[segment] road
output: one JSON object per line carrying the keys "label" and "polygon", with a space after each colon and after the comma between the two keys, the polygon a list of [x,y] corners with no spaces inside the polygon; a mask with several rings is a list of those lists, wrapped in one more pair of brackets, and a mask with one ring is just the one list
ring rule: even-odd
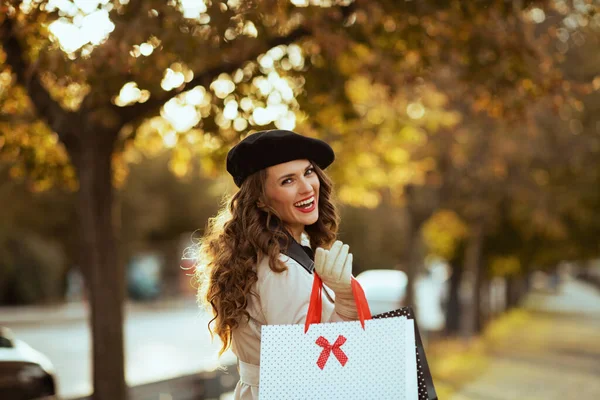
{"label": "road", "polygon": [[[128,385],[136,385],[175,377],[204,370],[214,370],[217,366],[233,362],[233,357],[231,353],[224,355],[219,362],[217,356],[219,348],[219,342],[212,343],[207,328],[208,316],[200,312],[192,301],[171,307],[146,308],[140,307],[128,310],[126,314],[125,329],[126,378]],[[14,331],[15,335],[49,357],[56,369],[60,397],[69,398],[91,394],[91,350],[90,331],[85,318],[74,318],[64,320],[52,320],[39,325],[29,322],[8,326]]]}
{"label": "road", "polygon": [[[476,380],[465,385],[453,396],[452,400],[466,400],[559,399],[572,398],[575,393],[582,394],[577,398],[600,398],[600,342],[597,338],[600,331],[600,293],[589,286],[573,281],[564,283],[560,294],[530,294],[524,306],[532,312],[532,319],[508,336],[505,341],[496,343],[491,352],[489,365]],[[217,357],[219,343],[212,343],[206,327],[209,317],[201,313],[192,301],[127,307],[125,328],[126,364],[126,379],[130,386],[153,382],[213,369],[219,365]],[[81,307],[66,306],[40,313],[37,308],[12,310],[0,308],[0,324],[11,327],[17,336],[48,356],[56,367],[61,398],[69,398],[87,395],[91,392],[90,336],[85,312]],[[229,353],[221,359],[220,365],[232,364],[235,358]]]}

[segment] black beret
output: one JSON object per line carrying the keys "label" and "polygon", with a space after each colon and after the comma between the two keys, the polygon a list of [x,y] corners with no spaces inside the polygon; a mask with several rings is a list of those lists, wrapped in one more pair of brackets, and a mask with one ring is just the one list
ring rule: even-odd
{"label": "black beret", "polygon": [[304,136],[291,131],[283,130],[268,130],[258,132],[248,136],[241,141],[228,152],[226,166],[227,170],[232,176],[236,185],[240,187],[246,178],[256,172],[271,166],[299,159],[307,159],[316,163],[323,170],[332,163],[335,157],[332,148],[324,141]]}

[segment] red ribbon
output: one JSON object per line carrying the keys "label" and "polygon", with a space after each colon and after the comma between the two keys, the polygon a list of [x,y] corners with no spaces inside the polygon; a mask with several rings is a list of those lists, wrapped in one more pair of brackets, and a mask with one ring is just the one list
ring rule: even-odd
{"label": "red ribbon", "polygon": [[327,339],[321,336],[316,340],[316,344],[323,348],[318,360],[317,364],[322,371],[332,351],[334,355],[338,360],[343,367],[348,360],[347,356],[340,347],[345,343],[347,339],[340,334],[332,346]]}
{"label": "red ribbon", "polygon": [[365,329],[365,320],[369,320],[373,318],[372,317],[365,294],[363,289],[356,279],[353,276],[351,279],[351,285],[354,297],[358,315],[362,328]]}
{"label": "red ribbon", "polygon": [[317,324],[321,322],[322,306],[322,281],[315,271],[314,273],[313,286],[311,292],[310,300],[307,315],[305,322],[305,327],[304,332],[307,332],[311,324]]}
{"label": "red ribbon", "polygon": [[[311,324],[317,324],[321,323],[322,305],[322,281],[315,271],[308,310],[305,322],[305,327],[304,332],[307,332]],[[351,281],[351,285],[358,315],[362,328],[365,329],[365,320],[370,320],[372,317],[364,291],[356,279],[352,276]]]}

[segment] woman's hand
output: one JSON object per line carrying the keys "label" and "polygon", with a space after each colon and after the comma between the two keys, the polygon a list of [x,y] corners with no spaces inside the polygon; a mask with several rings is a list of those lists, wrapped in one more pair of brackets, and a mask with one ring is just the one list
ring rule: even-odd
{"label": "woman's hand", "polygon": [[337,240],[328,251],[322,248],[317,248],[315,254],[315,270],[326,286],[333,290],[336,296],[342,295],[343,296],[348,295],[352,296],[351,280],[352,274],[352,263],[353,257],[349,250],[349,246]]}

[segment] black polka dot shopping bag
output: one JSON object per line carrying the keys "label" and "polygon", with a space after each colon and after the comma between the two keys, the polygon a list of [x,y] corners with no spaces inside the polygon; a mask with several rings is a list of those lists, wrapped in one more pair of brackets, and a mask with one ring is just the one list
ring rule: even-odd
{"label": "black polka dot shopping bag", "polygon": [[[420,335],[416,321],[414,322],[415,336],[415,341],[417,368],[418,390],[418,400],[438,400],[437,394],[435,390],[431,373],[428,364],[423,344]],[[402,308],[373,316],[373,319],[401,317],[406,317],[414,321],[415,320],[414,313],[411,307],[402,307]]]}
{"label": "black polka dot shopping bag", "polygon": [[357,281],[352,279],[352,288],[359,316],[359,321],[321,323],[322,299],[322,281],[315,273],[306,324],[284,325],[264,325],[261,332],[259,400],[310,399],[333,399],[356,400],[372,399],[407,400],[436,399],[428,368],[422,368],[426,361],[411,309],[403,309],[372,317],[363,289]]}

